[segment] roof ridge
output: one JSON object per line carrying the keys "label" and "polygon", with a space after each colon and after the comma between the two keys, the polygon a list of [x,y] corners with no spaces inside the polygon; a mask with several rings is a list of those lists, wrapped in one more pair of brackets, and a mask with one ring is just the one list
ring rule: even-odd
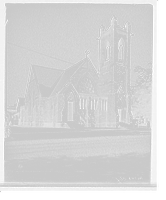
{"label": "roof ridge", "polygon": [[53,84],[52,87],[52,91],[50,95],[51,97],[51,95],[54,90],[54,89],[59,82],[63,76],[65,72],[65,69],[64,72],[59,76],[58,81]]}
{"label": "roof ridge", "polygon": [[[78,70],[84,63],[84,61],[87,61],[87,58],[85,58],[82,60],[78,63],[77,62],[77,66],[79,63],[79,66],[76,70],[71,76],[72,77],[75,75]],[[75,64],[75,66],[76,66],[76,65]],[[74,66],[73,65],[73,67],[74,67]]]}
{"label": "roof ridge", "polygon": [[88,58],[83,58],[83,59],[69,67],[63,70],[66,71],[75,66],[82,63],[83,61],[87,59]]}
{"label": "roof ridge", "polygon": [[43,66],[39,65],[32,64],[32,67],[36,67],[34,66],[39,67],[49,69],[57,70],[61,71],[65,71],[65,69],[61,69],[50,67]]}

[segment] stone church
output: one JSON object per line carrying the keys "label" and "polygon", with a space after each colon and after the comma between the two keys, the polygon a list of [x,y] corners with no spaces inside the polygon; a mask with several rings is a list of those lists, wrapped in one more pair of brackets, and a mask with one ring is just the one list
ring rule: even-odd
{"label": "stone church", "polygon": [[116,19],[112,18],[110,25],[107,29],[101,28],[98,40],[99,64],[98,68],[95,67],[87,54],[84,59],[72,66],[64,70],[33,65],[30,69],[25,94],[24,105],[20,106],[18,125],[26,127],[77,127],[75,126],[90,127],[115,128],[119,122],[130,123],[130,97],[129,93],[130,85],[130,47],[131,29],[128,23],[124,27],[120,27]]}

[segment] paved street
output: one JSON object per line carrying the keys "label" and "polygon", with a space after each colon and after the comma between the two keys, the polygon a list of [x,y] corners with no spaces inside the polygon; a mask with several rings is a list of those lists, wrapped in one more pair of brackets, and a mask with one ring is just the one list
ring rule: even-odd
{"label": "paved street", "polygon": [[11,136],[12,140],[27,140],[46,139],[66,138],[91,137],[102,136],[128,135],[150,133],[150,130],[149,130],[145,128],[135,128],[124,130],[126,129],[112,129],[108,128],[86,129],[81,130],[75,129],[74,130],[65,128],[46,128],[26,127],[14,127],[13,125],[12,129],[12,133]]}
{"label": "paved street", "polygon": [[127,136],[114,136],[94,137],[82,138],[54,139],[32,140],[10,141],[5,142],[5,160],[22,159],[48,158],[57,158],[61,156],[72,157],[81,157],[104,156],[117,156],[131,153],[140,154],[150,153],[150,135],[129,135]]}

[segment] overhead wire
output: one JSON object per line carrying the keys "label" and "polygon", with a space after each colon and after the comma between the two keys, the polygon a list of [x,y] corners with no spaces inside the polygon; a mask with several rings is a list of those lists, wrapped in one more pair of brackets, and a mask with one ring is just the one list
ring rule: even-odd
{"label": "overhead wire", "polygon": [[55,57],[47,55],[43,53],[41,53],[37,51],[24,47],[10,42],[7,42],[7,44],[21,48],[26,50],[29,51],[39,54],[43,56],[48,57],[52,59],[53,59],[69,64],[73,64],[71,65],[75,64],[68,61],[64,60],[60,58]]}
{"label": "overhead wire", "polygon": [[53,59],[58,60],[62,62],[64,62],[70,64],[75,64],[70,62],[69,62],[65,60],[51,56],[45,54],[31,49],[18,45],[11,42],[6,42],[9,44],[23,49],[34,52],[35,53],[40,54],[40,55],[48,57]]}

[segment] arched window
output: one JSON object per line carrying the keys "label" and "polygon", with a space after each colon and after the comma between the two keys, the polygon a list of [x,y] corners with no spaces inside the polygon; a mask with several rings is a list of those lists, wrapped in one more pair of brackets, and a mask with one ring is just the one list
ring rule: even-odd
{"label": "arched window", "polygon": [[74,96],[72,92],[71,91],[68,97],[68,101],[73,102],[74,100]]}
{"label": "arched window", "polygon": [[85,108],[86,110],[88,106],[88,102],[86,98],[85,100]]}
{"label": "arched window", "polygon": [[110,57],[110,48],[109,43],[107,43],[106,48],[106,61],[108,61]]}
{"label": "arched window", "polygon": [[103,109],[105,112],[105,99],[103,103],[104,103],[104,109]]}
{"label": "arched window", "polygon": [[119,46],[118,59],[121,60],[123,59],[123,46],[121,45]]}
{"label": "arched window", "polygon": [[109,61],[111,57],[111,47],[108,41],[107,40],[106,47],[106,61]]}
{"label": "arched window", "polygon": [[96,100],[94,98],[93,103],[93,110],[95,110],[95,104]]}
{"label": "arched window", "polygon": [[102,107],[102,98],[100,101],[101,106],[100,104],[101,110],[101,112],[103,108]]}
{"label": "arched window", "polygon": [[91,110],[93,109],[93,100],[92,99],[90,100]]}
{"label": "arched window", "polygon": [[105,104],[104,100],[102,100],[102,104],[103,112],[105,109]]}
{"label": "arched window", "polygon": [[107,101],[106,99],[106,104],[105,107],[107,112],[107,105],[108,107],[107,103],[108,105]]}
{"label": "arched window", "polygon": [[82,103],[82,100],[80,96],[79,103],[79,108],[82,109],[82,105],[81,107]]}
{"label": "arched window", "polygon": [[84,98],[81,100],[83,100],[82,103],[82,109],[84,109]]}
{"label": "arched window", "polygon": [[125,39],[121,38],[118,43],[118,58],[119,60],[123,60],[124,58],[124,47],[125,45],[124,40]]}
{"label": "arched window", "polygon": [[97,99],[95,99],[95,111],[97,108]]}

